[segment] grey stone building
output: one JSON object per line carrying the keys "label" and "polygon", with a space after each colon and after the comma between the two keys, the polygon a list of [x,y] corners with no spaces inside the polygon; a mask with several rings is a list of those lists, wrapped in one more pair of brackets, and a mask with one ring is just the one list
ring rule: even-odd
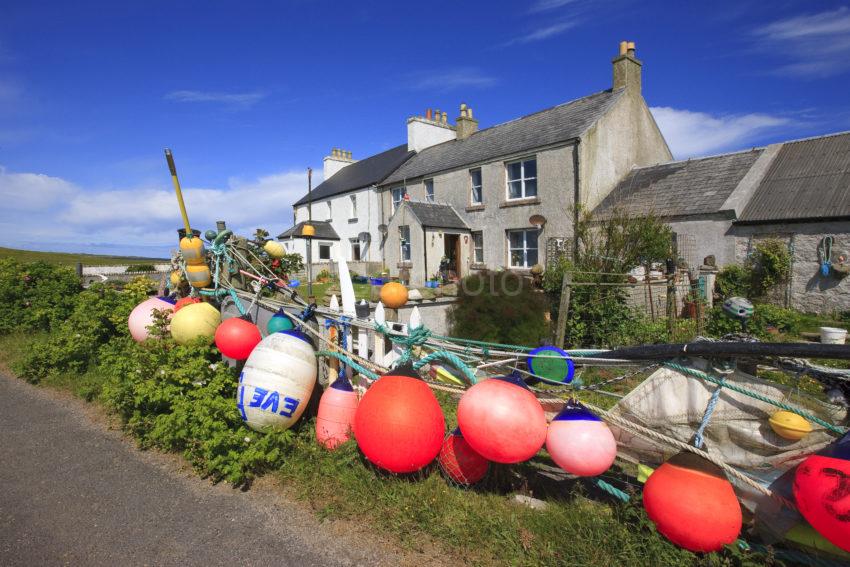
{"label": "grey stone building", "polygon": [[[562,242],[572,234],[575,203],[592,209],[604,199],[609,191],[635,167],[669,161],[672,156],[641,94],[641,63],[635,56],[634,45],[622,43],[620,55],[613,60],[613,88],[479,131],[471,109],[462,104],[453,133],[440,142],[421,149],[379,184],[384,218],[381,237],[384,261],[392,274],[409,270],[412,284],[420,285],[445,255],[451,272],[462,278],[474,270],[504,268],[523,271],[546,261],[544,252],[548,242]],[[437,204],[451,226],[422,223],[421,216],[437,212]],[[447,126],[444,116],[439,121],[428,116],[409,119],[423,128]]]}
{"label": "grey stone building", "polygon": [[[850,259],[850,133],[840,133],[776,144],[743,152],[637,168],[625,176],[594,211],[595,216],[604,217],[617,207],[631,214],[654,213],[670,224],[676,234],[680,255],[692,266],[699,265],[705,256],[714,255],[719,266],[743,262],[761,239],[778,239],[788,244],[792,260],[792,274],[786,288],[779,291],[779,299],[789,306],[808,312],[830,313],[850,310],[850,278],[845,277]],[[823,264],[828,260],[829,264],[824,272]]]}

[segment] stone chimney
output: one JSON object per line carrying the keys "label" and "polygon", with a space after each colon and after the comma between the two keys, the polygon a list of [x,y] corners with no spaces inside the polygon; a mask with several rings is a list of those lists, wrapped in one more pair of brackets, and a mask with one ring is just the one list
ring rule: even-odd
{"label": "stone chimney", "polygon": [[478,121],[474,119],[471,107],[467,107],[465,103],[460,104],[460,115],[456,120],[457,139],[462,140],[467,138],[474,133],[478,131]]}
{"label": "stone chimney", "polygon": [[613,66],[613,89],[625,88],[636,94],[641,94],[641,72],[642,62],[635,57],[635,42],[620,41],[619,55],[612,60]]}
{"label": "stone chimney", "polygon": [[326,180],[345,167],[356,162],[352,158],[352,152],[337,148],[333,148],[331,154],[323,159],[323,169],[324,179]]}
{"label": "stone chimney", "polygon": [[424,149],[456,138],[455,126],[448,124],[447,118],[447,113],[439,110],[433,111],[429,107],[426,111],[424,116],[415,116],[407,119],[408,145],[408,149],[413,151],[418,152]]}

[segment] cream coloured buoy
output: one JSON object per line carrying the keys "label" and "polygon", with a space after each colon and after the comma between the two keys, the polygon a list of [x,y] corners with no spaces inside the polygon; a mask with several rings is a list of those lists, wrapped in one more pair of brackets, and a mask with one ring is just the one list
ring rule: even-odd
{"label": "cream coloured buoy", "polygon": [[173,315],[171,322],[171,334],[177,344],[186,344],[200,337],[206,337],[209,343],[213,342],[215,333],[221,321],[221,316],[219,310],[210,304],[203,302],[199,303],[192,303],[184,306]]}
{"label": "cream coloured buoy", "polygon": [[292,330],[274,333],[262,340],[253,350],[247,360],[240,375],[237,393],[237,406],[243,419],[249,427],[258,431],[273,427],[286,429],[292,426],[304,412],[317,381],[318,369],[315,352],[307,337],[300,332]]}
{"label": "cream coloured buoy", "polygon": [[279,259],[283,257],[286,253],[284,246],[279,242],[270,240],[265,243],[263,247],[264,251],[268,254],[268,256],[274,259]]}

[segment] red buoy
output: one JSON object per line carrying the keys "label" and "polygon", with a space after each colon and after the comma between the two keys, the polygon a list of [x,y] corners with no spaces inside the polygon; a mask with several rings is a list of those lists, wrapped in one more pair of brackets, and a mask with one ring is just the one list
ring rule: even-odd
{"label": "red buoy", "polygon": [[438,402],[432,391],[419,377],[410,364],[389,372],[377,380],[364,394],[358,406],[354,421],[354,434],[360,448],[368,460],[381,468],[394,473],[407,473],[417,471],[430,463],[440,451],[445,431],[445,420]]}
{"label": "red buoy", "polygon": [[733,488],[719,467],[700,456],[690,452],[681,452],[668,460],[651,474],[644,487],[643,503],[649,517],[656,525],[659,532],[676,545],[694,552],[706,552],[717,551],[736,540],[742,527],[742,512]]}
{"label": "red buoy", "polygon": [[463,485],[469,485],[477,483],[487,474],[489,467],[489,462],[472,448],[463,437],[460,431],[457,427],[454,432],[446,438],[438,456],[438,463],[445,474],[452,480]]}
{"label": "red buoy", "polygon": [[490,378],[476,384],[464,393],[459,402],[457,413],[458,423],[465,439],[474,450],[488,460],[501,463],[514,463],[528,460],[538,452],[546,439],[547,425],[543,408],[532,392],[516,377]]}
{"label": "red buoy", "polygon": [[174,312],[176,312],[187,305],[201,302],[200,298],[194,297],[184,297],[178,300],[177,300],[174,306]]}
{"label": "red buoy", "polygon": [[321,398],[318,409],[316,424],[316,436],[319,443],[328,449],[334,449],[349,439],[353,428],[354,420],[359,401],[359,397],[346,377],[342,375],[326,389]]}
{"label": "red buoy", "polygon": [[241,317],[233,317],[222,322],[215,331],[215,342],[217,347],[223,355],[236,360],[246,360],[255,347],[262,339],[259,329],[255,324]]}
{"label": "red buoy", "polygon": [[812,455],[805,459],[796,469],[793,490],[797,506],[800,512],[813,528],[831,543],[846,551],[850,551],[850,460],[820,455]]}

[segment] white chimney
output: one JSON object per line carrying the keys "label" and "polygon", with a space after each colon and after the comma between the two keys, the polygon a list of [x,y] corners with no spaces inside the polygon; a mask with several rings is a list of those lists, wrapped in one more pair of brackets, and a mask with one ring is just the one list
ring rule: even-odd
{"label": "white chimney", "polygon": [[427,109],[425,116],[415,116],[407,119],[408,143],[408,150],[418,152],[424,149],[456,138],[456,134],[455,127],[447,123],[446,117],[446,113],[442,113],[438,110],[433,114],[431,109]]}
{"label": "white chimney", "polygon": [[326,180],[345,167],[356,162],[352,158],[352,152],[336,148],[333,148],[331,154],[323,159],[323,179]]}

